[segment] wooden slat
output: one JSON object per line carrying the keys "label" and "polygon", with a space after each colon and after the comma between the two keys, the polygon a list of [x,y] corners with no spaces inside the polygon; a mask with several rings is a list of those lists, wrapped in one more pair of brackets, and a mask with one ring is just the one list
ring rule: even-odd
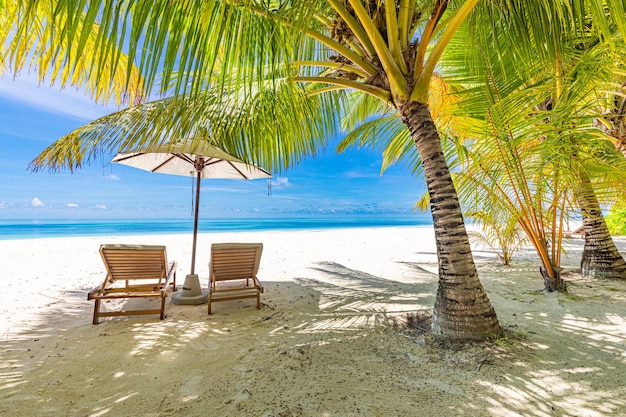
{"label": "wooden slat", "polygon": [[222,246],[216,245],[212,248],[211,263],[211,267],[212,273],[217,281],[240,279],[248,279],[253,277],[258,269],[260,256],[262,247],[257,244],[253,244],[248,247],[237,247],[233,245],[223,244]]}
{"label": "wooden slat", "polygon": [[101,255],[110,274],[110,281],[136,279],[152,279],[159,280],[165,277],[167,263],[165,246],[141,245],[103,245],[101,248]]}
{"label": "wooden slat", "polygon": [[118,311],[100,312],[99,315],[101,317],[125,316],[135,315],[156,314],[160,314],[160,309],[144,309],[142,310],[124,310]]}

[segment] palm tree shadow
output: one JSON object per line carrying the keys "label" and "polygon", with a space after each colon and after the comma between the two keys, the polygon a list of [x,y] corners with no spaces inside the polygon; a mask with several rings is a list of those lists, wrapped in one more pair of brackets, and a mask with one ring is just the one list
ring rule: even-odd
{"label": "palm tree shadow", "polygon": [[414,266],[418,273],[414,283],[408,283],[397,280],[376,276],[363,271],[356,270],[334,262],[320,262],[310,268],[315,274],[315,278],[300,277],[295,279],[296,283],[317,292],[319,299],[319,307],[316,320],[300,329],[303,331],[354,330],[383,322],[388,323],[390,316],[431,309],[434,301],[433,280],[432,273]]}
{"label": "palm tree shadow", "polygon": [[[22,329],[12,328],[0,340],[0,415],[134,415],[137,400],[154,403],[154,410],[165,415],[191,415],[201,407],[222,407],[226,415],[253,415],[260,409],[280,411],[274,403],[276,392],[289,392],[304,405],[311,398],[329,407],[342,401],[345,394],[363,403],[374,397],[379,404],[391,404],[378,396],[393,396],[393,404],[405,404],[413,410],[423,401],[440,398],[442,414],[459,415],[470,409],[477,415],[568,415],[567,406],[575,402],[590,415],[619,415],[626,407],[621,383],[616,382],[626,371],[623,355],[625,341],[623,308],[617,308],[626,289],[622,282],[586,281],[574,284],[574,297],[566,298],[519,291],[524,285],[512,279],[510,289],[502,293],[502,318],[520,337],[501,354],[488,356],[481,345],[464,353],[437,348],[389,330],[390,316],[431,311],[437,284],[436,262],[399,262],[409,273],[388,278],[332,262],[320,262],[292,282],[267,282],[261,311],[247,299],[218,304],[212,316],[207,315],[206,306],[166,306],[167,319],[160,321],[157,316],[106,319],[98,326],[91,325],[92,304],[82,290],[64,291],[60,298],[51,298],[48,309],[32,315]],[[306,376],[310,384],[296,388],[283,372],[295,369]],[[584,302],[610,306],[604,313],[589,317],[580,310]],[[509,268],[489,272],[487,282],[501,277]],[[360,380],[359,388],[341,386],[346,379]],[[545,314],[549,302],[564,305],[553,310],[552,314]],[[576,344],[568,344],[563,334],[575,335]],[[566,350],[571,352],[567,364],[561,357]]]}

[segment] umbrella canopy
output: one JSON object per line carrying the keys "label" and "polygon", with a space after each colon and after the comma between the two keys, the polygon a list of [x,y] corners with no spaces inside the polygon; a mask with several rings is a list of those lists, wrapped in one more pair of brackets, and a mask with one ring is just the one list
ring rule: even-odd
{"label": "umbrella canopy", "polygon": [[246,163],[215,146],[206,144],[193,146],[188,142],[165,144],[149,148],[137,149],[127,153],[120,153],[113,158],[112,162],[119,163],[152,172],[185,176],[200,174],[200,178],[218,178],[247,180],[261,178],[272,178],[271,174],[259,167]]}
{"label": "umbrella canopy", "polygon": [[201,178],[214,178],[247,180],[272,177],[272,175],[262,168],[248,164],[217,147],[207,144],[193,145],[189,142],[174,142],[152,147],[133,150],[127,153],[119,153],[113,158],[112,162],[126,165],[152,172],[185,176],[193,176],[197,177],[194,217],[194,225],[191,270],[191,274],[195,274],[195,261],[198,221],[200,182]]}

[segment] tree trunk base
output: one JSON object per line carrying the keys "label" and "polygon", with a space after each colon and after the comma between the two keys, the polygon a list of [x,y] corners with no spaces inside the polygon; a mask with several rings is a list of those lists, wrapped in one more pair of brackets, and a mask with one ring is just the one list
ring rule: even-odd
{"label": "tree trunk base", "polygon": [[[581,261],[581,272],[583,276],[595,278],[609,278],[626,279],[626,262],[617,248],[609,231],[597,200],[592,190],[589,190],[580,197],[583,221],[585,244],[583,250]],[[591,188],[587,181],[585,188]]]}
{"label": "tree trunk base", "polygon": [[452,340],[482,340],[500,336],[502,332],[495,311],[491,305],[480,283],[476,280],[476,289],[465,292],[465,296],[470,296],[466,299],[458,299],[458,293],[454,294],[447,293],[440,285],[433,310],[432,321],[432,332],[434,336]]}
{"label": "tree trunk base", "polygon": [[546,271],[542,266],[539,269],[544,281],[544,286],[546,291],[551,292],[563,292],[563,293],[567,292],[567,286],[565,281],[561,277],[561,272],[560,268],[554,268],[555,272],[555,278],[550,278]]}
{"label": "tree trunk base", "polygon": [[595,278],[626,279],[626,265],[623,258],[619,254],[615,255],[612,251],[608,252],[584,250],[582,255],[581,266],[581,272],[583,276]]}

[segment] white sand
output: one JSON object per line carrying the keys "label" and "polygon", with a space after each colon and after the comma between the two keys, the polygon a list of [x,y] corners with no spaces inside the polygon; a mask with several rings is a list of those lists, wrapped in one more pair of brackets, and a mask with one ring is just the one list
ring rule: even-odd
{"label": "white sand", "polygon": [[[431,227],[403,227],[315,231],[200,234],[196,271],[205,287],[210,243],[232,241],[264,242],[264,251],[259,276],[266,288],[259,311],[250,300],[217,303],[210,317],[205,306],[166,305],[166,320],[153,316],[103,318],[98,326],[91,325],[93,302],[86,300],[86,291],[104,279],[104,269],[97,250],[101,243],[167,244],[169,258],[178,260],[178,281],[181,286],[190,264],[191,235],[43,239],[0,241],[2,260],[0,303],[0,416],[417,416],[593,416],[626,415],[626,282],[570,278],[570,295],[544,294],[537,261],[531,251],[517,256],[512,267],[500,266],[491,253],[474,252],[481,279],[509,337],[492,344],[481,343],[462,347],[442,347],[418,330],[398,329],[390,324],[408,312],[431,312],[437,283],[437,263]],[[566,267],[574,268],[578,262],[582,241],[570,240]],[[623,251],[626,239],[615,240]]]}

